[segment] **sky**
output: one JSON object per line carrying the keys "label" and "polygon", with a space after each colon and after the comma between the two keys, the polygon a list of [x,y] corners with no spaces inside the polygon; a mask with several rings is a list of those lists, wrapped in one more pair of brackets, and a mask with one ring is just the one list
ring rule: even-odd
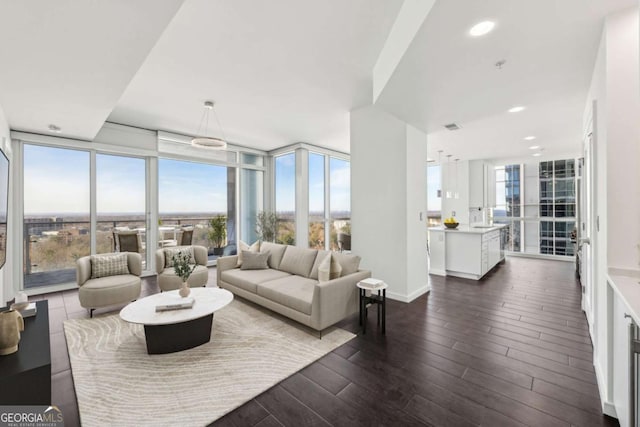
{"label": "sky", "polygon": [[[24,145],[24,206],[26,215],[88,213],[90,208],[90,152],[33,145]],[[225,212],[227,208],[227,167],[167,159],[159,159],[159,213],[198,213]],[[145,160],[140,158],[98,154],[96,158],[96,199],[98,214],[123,213],[143,213],[145,209]],[[293,211],[295,207],[295,154],[276,157],[276,211]],[[332,211],[350,211],[350,165],[348,161],[330,158],[330,205]],[[310,211],[324,211],[324,156],[310,153]]]}
{"label": "sky", "polygon": [[[90,155],[85,151],[26,145],[24,145],[24,176],[25,198],[24,202],[25,214],[30,215],[58,213],[88,213],[90,200]],[[225,212],[227,207],[226,192],[227,182],[226,167],[174,160],[159,159],[159,202],[160,212],[176,213]],[[98,214],[115,213],[145,213],[145,159],[98,154],[96,158],[96,199]]]}
{"label": "sky", "polygon": [[[275,157],[276,191],[276,211],[295,211],[295,153]],[[350,211],[350,162],[334,158],[330,158],[330,211]],[[309,152],[309,212],[324,212],[324,156]]]}

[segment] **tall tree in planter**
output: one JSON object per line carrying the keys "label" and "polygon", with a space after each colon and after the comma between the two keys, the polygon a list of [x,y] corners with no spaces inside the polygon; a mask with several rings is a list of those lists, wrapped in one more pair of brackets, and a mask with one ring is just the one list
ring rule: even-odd
{"label": "tall tree in planter", "polygon": [[219,215],[214,217],[209,220],[209,226],[208,237],[214,248],[213,253],[215,255],[222,255],[227,234],[227,219],[225,215]]}
{"label": "tall tree in planter", "polygon": [[275,242],[277,231],[277,222],[278,222],[276,214],[273,212],[261,211],[257,213],[256,232],[259,240],[269,242]]}

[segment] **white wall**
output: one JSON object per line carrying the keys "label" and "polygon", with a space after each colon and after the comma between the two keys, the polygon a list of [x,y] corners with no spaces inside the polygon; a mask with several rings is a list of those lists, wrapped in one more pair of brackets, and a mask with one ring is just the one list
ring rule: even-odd
{"label": "white wall", "polygon": [[609,314],[613,303],[611,294],[608,290],[606,278],[608,268],[614,267],[638,271],[640,256],[637,246],[640,242],[640,194],[638,190],[640,159],[640,75],[640,29],[638,25],[638,7],[607,16],[597,56],[585,109],[584,120],[585,130],[593,117],[595,150],[593,154],[595,161],[595,201],[601,229],[592,237],[592,256],[596,263],[593,331],[594,363],[605,413],[614,414],[613,403],[612,326]]}
{"label": "white wall", "polygon": [[[370,269],[374,277],[384,280],[389,286],[387,295],[391,298],[407,302],[427,291],[426,240],[426,135],[394,117],[372,106],[368,106],[351,112],[351,165],[352,251],[362,257],[361,268]],[[424,215],[420,222],[420,211]]]}
{"label": "white wall", "polygon": [[[453,159],[447,163],[446,159],[442,161],[442,196],[441,201],[443,219],[451,216],[454,211],[455,217],[460,224],[468,224],[469,216],[469,162],[461,160],[456,163]],[[449,191],[455,192],[457,190],[459,198],[446,198],[446,192]]]}
{"label": "white wall", "polygon": [[[4,306],[7,301],[13,299],[14,293],[12,271],[11,267],[13,258],[12,253],[18,250],[13,241],[12,236],[9,232],[12,228],[14,219],[11,213],[11,203],[12,193],[11,189],[13,178],[12,174],[10,173],[9,183],[10,187],[9,202],[9,214],[7,228],[7,240],[6,244],[7,254],[5,265],[2,269],[0,275],[0,306]],[[0,145],[2,149],[7,156],[10,162],[10,168],[13,169],[10,135],[9,127],[3,110],[0,106]]]}

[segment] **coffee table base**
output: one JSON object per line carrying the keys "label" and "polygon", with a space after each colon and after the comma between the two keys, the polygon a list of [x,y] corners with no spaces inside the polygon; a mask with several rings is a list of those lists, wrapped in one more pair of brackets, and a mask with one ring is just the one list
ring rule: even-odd
{"label": "coffee table base", "polygon": [[144,328],[148,354],[163,354],[177,352],[195,347],[209,342],[211,337],[213,317],[213,312],[212,314],[199,318],[184,322],[164,325],[145,325]]}

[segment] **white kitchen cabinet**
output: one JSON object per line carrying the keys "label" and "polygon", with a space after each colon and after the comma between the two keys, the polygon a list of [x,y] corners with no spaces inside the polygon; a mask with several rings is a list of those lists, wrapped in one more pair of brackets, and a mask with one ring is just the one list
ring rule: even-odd
{"label": "white kitchen cabinet", "polygon": [[613,399],[620,426],[629,426],[629,404],[630,400],[629,389],[629,381],[631,373],[629,367],[629,320],[624,317],[625,313],[628,309],[622,300],[618,295],[614,294],[613,315]]}
{"label": "white kitchen cabinet", "polygon": [[430,255],[431,261],[430,274],[461,277],[477,280],[483,276],[502,260],[500,235],[503,225],[487,228],[461,226],[454,230],[450,230],[439,227],[433,227],[429,229],[430,239]]}
{"label": "white kitchen cabinet", "polygon": [[469,208],[480,208],[495,207],[496,203],[495,174],[495,169],[493,165],[483,160],[474,160],[469,162]]}

